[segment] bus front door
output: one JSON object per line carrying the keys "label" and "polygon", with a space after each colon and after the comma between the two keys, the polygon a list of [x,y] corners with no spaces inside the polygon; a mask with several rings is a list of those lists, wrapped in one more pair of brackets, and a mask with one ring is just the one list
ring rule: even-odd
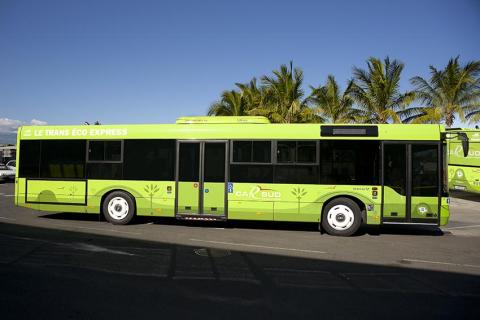
{"label": "bus front door", "polygon": [[177,147],[177,176],[176,199],[176,214],[179,218],[187,216],[209,218],[222,218],[226,217],[227,211],[226,205],[227,161],[227,141],[179,141]]}
{"label": "bus front door", "polygon": [[402,142],[383,142],[383,198],[382,223],[419,223],[438,224],[440,220],[439,212],[441,197],[441,180],[440,175],[441,169],[439,144],[435,142],[406,143]]}

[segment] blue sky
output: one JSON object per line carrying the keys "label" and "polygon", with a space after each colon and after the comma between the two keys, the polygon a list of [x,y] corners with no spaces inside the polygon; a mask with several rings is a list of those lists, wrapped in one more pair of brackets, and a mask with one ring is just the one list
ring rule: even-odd
{"label": "blue sky", "polygon": [[410,89],[408,79],[414,75],[428,76],[428,65],[443,67],[451,57],[460,55],[463,62],[480,58],[480,0],[443,1],[439,0],[367,1],[192,1],[48,0],[37,1],[1,0],[0,5],[0,129],[22,123],[76,124],[98,120],[105,123],[171,123],[179,116],[204,115],[209,106],[223,90],[233,88],[235,82],[247,82],[254,76],[259,77],[292,60],[305,72],[305,88],[308,94],[308,85],[317,85],[324,82],[328,74],[333,74],[344,87],[354,65],[364,67],[368,56],[396,58],[405,63],[401,90]]}

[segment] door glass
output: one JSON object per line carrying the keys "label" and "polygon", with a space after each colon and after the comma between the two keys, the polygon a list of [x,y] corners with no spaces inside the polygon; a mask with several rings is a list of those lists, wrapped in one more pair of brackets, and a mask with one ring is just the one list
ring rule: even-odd
{"label": "door glass", "polygon": [[199,143],[181,143],[179,153],[179,181],[199,182]]}
{"label": "door glass", "polygon": [[435,145],[412,145],[412,196],[438,196],[438,147]]}
{"label": "door glass", "polygon": [[200,143],[180,143],[179,146],[178,173],[177,204],[177,210],[179,213],[190,214],[196,214],[200,213],[199,196],[200,185],[199,176],[200,150]]}
{"label": "door glass", "polygon": [[417,221],[421,221],[425,219],[438,219],[439,174],[438,161],[438,145],[412,145],[412,186],[411,209],[411,217],[413,222]]}
{"label": "door glass", "polygon": [[398,219],[402,220],[406,218],[407,209],[406,198],[406,148],[406,144],[384,144],[384,193],[383,197],[384,199],[383,214],[384,218]]}
{"label": "door glass", "polygon": [[402,195],[406,195],[406,155],[406,146],[403,144],[386,144],[384,147],[384,182],[385,186],[389,186],[398,193]]}
{"label": "door glass", "polygon": [[209,182],[225,182],[225,143],[205,143],[204,162],[204,181]]}
{"label": "door glass", "polygon": [[203,161],[204,165],[203,172],[203,208],[202,213],[210,215],[224,215],[225,211],[225,181],[226,143],[210,143],[206,142],[204,146],[204,156]]}

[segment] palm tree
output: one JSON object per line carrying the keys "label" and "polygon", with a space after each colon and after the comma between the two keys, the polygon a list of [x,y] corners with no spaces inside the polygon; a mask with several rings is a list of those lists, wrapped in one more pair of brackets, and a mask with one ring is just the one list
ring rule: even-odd
{"label": "palm tree", "polygon": [[311,86],[312,93],[308,99],[315,107],[315,111],[324,121],[334,123],[349,123],[354,122],[359,111],[353,108],[353,99],[349,94],[352,84],[351,80],[343,94],[333,75],[329,75],[325,84],[316,88]]}
{"label": "palm tree", "polygon": [[240,93],[234,90],[229,91],[225,91],[223,92],[219,101],[213,103],[210,107],[207,114],[210,116],[244,116],[249,115],[245,97]]}
{"label": "palm tree", "polygon": [[245,99],[245,102],[247,106],[247,109],[251,110],[256,108],[260,108],[264,106],[265,95],[264,88],[257,86],[257,80],[255,77],[248,83],[236,83],[235,85],[239,88],[241,93]]}
{"label": "palm tree", "polygon": [[415,113],[408,119],[413,123],[437,123],[444,122],[447,127],[451,126],[458,115],[462,122],[468,120],[472,123],[480,121],[480,61],[473,61],[469,62],[463,66],[460,65],[458,57],[450,59],[444,70],[438,70],[434,67],[430,65],[430,79],[428,80],[418,76],[411,79],[411,83],[415,86],[415,94],[417,98],[424,105],[414,109]]}
{"label": "palm tree", "polygon": [[318,122],[319,118],[307,104],[304,98],[304,93],[302,89],[303,77],[303,71],[298,68],[293,68],[293,64],[291,61],[289,67],[286,65],[281,65],[279,70],[273,70],[273,76],[263,76],[261,80],[263,85],[263,100],[261,105],[251,110],[251,114],[267,116],[271,122],[282,123],[309,122]]}
{"label": "palm tree", "polygon": [[400,79],[401,73],[404,67],[403,63],[396,60],[390,61],[388,56],[382,61],[371,56],[367,61],[367,70],[355,67],[353,69],[353,82],[350,89],[350,93],[359,109],[357,119],[358,122],[369,123],[387,123],[391,122],[398,123],[402,122],[402,117],[409,116],[412,110],[404,110],[412,101],[415,95],[411,92],[400,93]]}

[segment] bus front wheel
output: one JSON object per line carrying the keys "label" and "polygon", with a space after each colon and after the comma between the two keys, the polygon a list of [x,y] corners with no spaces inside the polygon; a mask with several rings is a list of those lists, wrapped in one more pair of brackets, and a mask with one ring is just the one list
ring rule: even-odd
{"label": "bus front wheel", "polygon": [[133,200],[131,196],[125,192],[121,191],[115,191],[107,195],[103,202],[103,213],[105,217],[110,223],[120,225],[124,225],[129,223],[133,218],[135,214],[135,205]]}
{"label": "bus front wheel", "polygon": [[356,202],[348,198],[336,198],[328,203],[324,208],[322,218],[321,224],[323,228],[328,234],[338,236],[351,236],[358,230],[362,222],[361,215],[361,210]]}

